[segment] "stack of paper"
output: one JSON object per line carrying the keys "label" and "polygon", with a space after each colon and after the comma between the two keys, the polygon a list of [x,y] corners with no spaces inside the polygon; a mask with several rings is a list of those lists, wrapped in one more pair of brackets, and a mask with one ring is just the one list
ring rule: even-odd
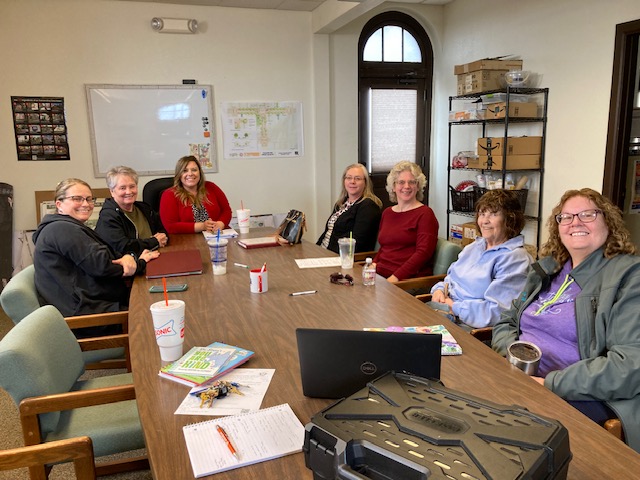
{"label": "stack of paper", "polygon": [[214,342],[206,347],[194,347],[178,360],[161,368],[158,376],[193,387],[211,383],[221,376],[247,361],[255,352],[218,342]]}
{"label": "stack of paper", "polygon": [[[220,232],[220,238],[226,238],[224,239],[234,238],[238,236],[238,233],[232,228],[227,228],[229,229],[225,229]],[[216,239],[217,237],[217,233],[212,233],[207,231],[203,231],[202,233],[207,241],[211,239]]]}

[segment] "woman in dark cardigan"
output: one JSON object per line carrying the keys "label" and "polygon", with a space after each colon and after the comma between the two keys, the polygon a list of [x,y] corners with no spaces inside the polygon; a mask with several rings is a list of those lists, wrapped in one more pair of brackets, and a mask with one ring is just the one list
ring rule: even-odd
{"label": "woman in dark cardigan", "polygon": [[378,229],[381,216],[382,202],[373,192],[370,178],[364,164],[351,164],[345,170],[342,177],[343,183],[340,195],[334,206],[333,211],[326,224],[325,230],[317,241],[318,245],[338,253],[338,239],[350,236],[356,240],[355,251],[360,252],[375,250]]}

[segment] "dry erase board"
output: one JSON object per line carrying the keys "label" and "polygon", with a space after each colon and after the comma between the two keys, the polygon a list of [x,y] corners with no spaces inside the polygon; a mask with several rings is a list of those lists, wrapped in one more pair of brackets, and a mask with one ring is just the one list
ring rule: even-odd
{"label": "dry erase board", "polygon": [[110,168],[120,165],[132,167],[141,175],[158,175],[173,174],[176,162],[181,156],[194,155],[199,159],[206,172],[217,172],[217,141],[214,129],[213,89],[209,85],[85,85],[91,134],[93,164],[96,177],[104,177]]}

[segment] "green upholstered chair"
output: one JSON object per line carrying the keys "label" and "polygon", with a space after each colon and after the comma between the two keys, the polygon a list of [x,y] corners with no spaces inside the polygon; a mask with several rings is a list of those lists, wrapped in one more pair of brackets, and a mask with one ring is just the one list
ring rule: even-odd
{"label": "green upholstered chair", "polygon": [[[0,294],[0,302],[4,311],[15,324],[40,307],[35,284],[35,269],[33,265],[29,265],[12,277]],[[87,368],[128,368],[128,361],[125,357],[127,353],[124,348],[105,348],[98,350],[83,351],[83,354]],[[123,332],[127,333],[127,324],[128,316],[127,312],[115,312],[102,314],[73,317],[68,317],[67,322],[71,328],[79,328],[85,326],[90,326],[120,323],[123,325]]]}
{"label": "green upholstered chair", "polygon": [[[92,441],[89,437],[84,436],[71,439],[52,442],[0,451],[0,471],[4,471],[55,463],[60,463],[73,461],[76,479],[96,480]],[[31,476],[31,480],[46,480],[46,476]]]}
{"label": "green upholstered chair", "polygon": [[[78,380],[86,368],[79,344],[59,311],[54,306],[43,306],[28,315],[12,328],[0,342],[0,387],[7,391],[19,408],[25,446],[87,435],[92,440],[95,458],[145,448],[142,431],[138,415],[131,373],[126,373],[83,380]],[[134,457],[96,465],[98,475],[133,469],[149,468],[146,457]],[[31,466],[30,471],[40,474],[46,471],[45,467]]]}
{"label": "green upholstered chair", "polygon": [[462,249],[459,245],[439,237],[434,254],[433,275],[429,276],[413,278],[399,281],[394,284],[406,291],[430,290],[432,286],[445,278],[448,268],[453,262],[457,260],[458,256]]}

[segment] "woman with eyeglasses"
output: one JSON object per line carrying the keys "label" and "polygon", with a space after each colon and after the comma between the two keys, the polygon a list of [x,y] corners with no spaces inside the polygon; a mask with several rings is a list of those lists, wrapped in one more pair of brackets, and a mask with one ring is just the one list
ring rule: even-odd
{"label": "woman with eyeglasses", "polygon": [[501,313],[509,308],[512,300],[522,291],[526,281],[528,269],[532,260],[524,247],[524,237],[520,233],[525,224],[525,218],[518,199],[514,192],[506,190],[488,190],[476,203],[476,224],[481,234],[475,241],[464,248],[455,262],[449,267],[445,280],[431,287],[432,299],[429,305],[448,314],[452,320],[467,329],[493,326],[499,319]]}
{"label": "woman with eyeglasses", "polygon": [[621,419],[627,443],[640,453],[640,261],[618,208],[608,199],[591,188],[566,191],[548,221],[549,239],[540,250],[542,257],[530,271],[523,293],[514,301],[511,309],[503,314],[493,331],[492,347],[500,354],[506,355],[507,347],[516,340],[532,342],[541,349],[542,355],[537,375],[534,379],[573,405],[599,424],[615,416]]}
{"label": "woman with eyeglasses", "polygon": [[400,280],[432,274],[433,263],[432,258],[436,247],[439,224],[431,208],[422,203],[427,179],[418,165],[408,161],[401,161],[393,167],[387,177],[386,189],[392,202],[397,204],[383,210],[378,236],[379,250],[374,260],[377,265],[377,273],[393,283]]}
{"label": "woman with eyeglasses", "polygon": [[338,239],[352,236],[356,240],[355,252],[363,252],[375,250],[378,229],[380,221],[382,202],[373,192],[370,177],[364,165],[360,164],[352,164],[345,169],[342,176],[342,190],[334,206],[333,211],[326,224],[324,231],[318,239],[317,244],[334,252],[339,253]]}
{"label": "woman with eyeglasses", "polygon": [[[57,213],[45,215],[32,237],[35,243],[34,262],[36,288],[42,305],[53,305],[65,316],[69,316],[126,310],[128,306],[129,292],[127,278],[144,271],[147,262],[160,254],[145,249],[139,256],[132,252],[116,252],[85,223],[91,217],[95,201],[91,188],[86,182],[75,178],[69,178],[57,184],[54,197]],[[76,336],[114,333],[112,326],[76,330]]]}

